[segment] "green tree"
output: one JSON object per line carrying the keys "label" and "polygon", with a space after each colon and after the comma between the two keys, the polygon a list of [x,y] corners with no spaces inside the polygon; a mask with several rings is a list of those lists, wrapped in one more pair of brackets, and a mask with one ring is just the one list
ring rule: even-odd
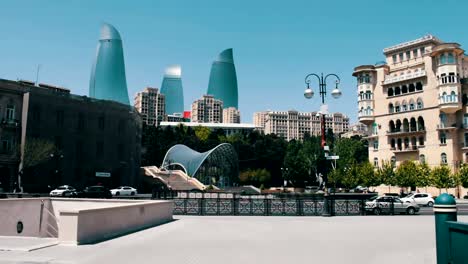
{"label": "green tree", "polygon": [[50,159],[50,154],[57,152],[57,150],[54,144],[48,140],[31,138],[27,138],[25,143],[23,159],[23,169],[31,168],[40,164]]}
{"label": "green tree", "polygon": [[387,161],[383,161],[382,166],[378,169],[376,174],[379,179],[380,182],[386,185],[393,186],[391,185],[396,185],[396,181],[395,172],[391,162]]}
{"label": "green tree", "polygon": [[284,167],[288,169],[288,179],[285,179],[292,183],[294,187],[302,187],[305,185],[305,181],[308,177],[308,173],[309,169],[306,161],[307,157],[305,153],[302,148],[302,143],[295,140],[291,140],[288,144],[286,154],[284,160]]}
{"label": "green tree", "polygon": [[250,169],[240,173],[239,179],[240,183],[244,184],[250,184],[256,186],[261,186],[270,181],[271,180],[271,176],[270,172],[265,169],[256,169],[250,170]]}
{"label": "green tree", "polygon": [[445,188],[447,192],[448,187],[449,188],[453,188],[457,186],[457,177],[453,174],[448,166],[437,166],[432,169],[431,176],[431,181],[434,186],[440,189]]}
{"label": "green tree", "polygon": [[327,176],[328,182],[328,184],[333,186],[336,188],[338,184],[341,184],[343,177],[343,171],[339,169],[335,169],[330,171]]}
{"label": "green tree", "polygon": [[349,166],[344,169],[344,174],[341,180],[342,180],[342,184],[348,189],[354,188],[355,187],[361,183],[360,173],[360,169],[359,164],[355,163],[357,162],[352,162]]}
{"label": "green tree", "polygon": [[210,129],[207,127],[198,126],[194,128],[195,134],[198,139],[203,142],[207,141],[211,133]]}
{"label": "green tree", "polygon": [[460,183],[464,188],[468,188],[468,164],[462,164],[458,172],[458,178],[460,182]]}
{"label": "green tree", "polygon": [[396,169],[395,176],[396,183],[398,186],[415,188],[418,182],[418,169],[416,163],[410,160],[407,160],[402,162],[398,168]]}
{"label": "green tree", "polygon": [[364,186],[370,187],[373,186],[377,186],[381,184],[380,178],[376,176],[375,168],[374,167],[371,163],[367,161],[360,164],[359,168],[359,172],[360,180]]}
{"label": "green tree", "polygon": [[[353,162],[360,163],[364,162],[368,160],[367,152],[368,152],[367,148],[365,147],[364,142],[359,140],[348,138],[342,138],[337,140],[333,150],[340,158],[337,162],[337,167],[344,168],[353,163]],[[365,154],[363,156],[363,153],[367,153]]]}
{"label": "green tree", "polygon": [[431,170],[427,163],[422,163],[417,164],[417,179],[416,186],[419,187],[426,187],[430,185],[430,180]]}

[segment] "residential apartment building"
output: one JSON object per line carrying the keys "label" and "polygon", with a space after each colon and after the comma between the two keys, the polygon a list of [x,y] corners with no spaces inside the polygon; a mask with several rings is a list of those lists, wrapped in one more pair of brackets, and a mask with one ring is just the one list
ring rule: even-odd
{"label": "residential apartment building", "polygon": [[[300,112],[293,110],[288,111],[271,111],[254,113],[254,125],[260,128],[266,134],[275,134],[288,140],[296,139],[301,141],[306,133],[317,136],[321,134],[320,115],[317,115],[317,112]],[[332,129],[335,134],[347,132],[349,128],[349,117],[340,113],[325,114],[325,130]]]}
{"label": "residential apartment building", "polygon": [[159,92],[158,88],[147,87],[143,91],[139,92],[135,95],[134,101],[134,105],[138,112],[141,114],[143,123],[147,125],[153,126],[157,126],[160,122],[166,120],[165,103],[165,95]]}
{"label": "residential apartment building", "polygon": [[467,87],[466,82],[468,63],[463,49],[456,43],[446,43],[432,35],[428,35],[421,38],[383,49],[386,61],[371,65],[362,65],[355,68],[353,76],[357,77],[358,111],[359,122],[366,124],[370,132],[369,138],[369,160],[376,166],[380,166],[385,159],[397,165],[406,160],[417,160],[425,162],[431,166],[446,164],[456,170],[461,162],[466,162],[468,153],[468,130]]}
{"label": "residential apartment building", "polygon": [[349,131],[342,134],[341,135],[342,138],[350,138],[354,136],[364,137],[368,135],[368,129],[367,125],[363,124],[358,122],[359,123],[354,124],[350,126]]}
{"label": "residential apartment building", "polygon": [[[23,81],[13,81],[0,79],[0,114],[2,118],[0,125],[0,187],[5,191],[12,191],[20,185],[27,192],[43,192],[48,190],[47,185],[54,187],[65,184],[71,184],[77,188],[100,183],[110,187],[121,185],[138,186],[140,180],[141,116],[129,105],[108,100],[102,100],[71,94],[70,90],[54,86]],[[42,149],[35,149],[30,146],[54,146],[49,153],[41,153]],[[104,173],[106,177],[98,177]]]}
{"label": "residential apartment building", "polygon": [[197,123],[222,123],[223,103],[220,99],[215,99],[212,95],[205,95],[201,98],[193,102],[192,107],[191,121]]}
{"label": "residential apartment building", "polygon": [[223,123],[240,123],[240,111],[238,110],[234,107],[229,107],[224,109],[223,110]]}

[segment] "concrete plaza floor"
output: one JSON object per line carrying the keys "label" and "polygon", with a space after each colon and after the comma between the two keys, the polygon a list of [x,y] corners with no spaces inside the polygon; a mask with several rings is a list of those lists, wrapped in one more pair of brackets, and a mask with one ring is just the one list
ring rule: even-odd
{"label": "concrete plaza floor", "polygon": [[[321,217],[278,217],[202,216],[174,216],[177,220],[173,222],[96,244],[76,246],[57,245],[28,252],[14,251],[0,251],[0,263],[157,263],[195,264],[244,263],[335,263],[371,263],[428,264],[435,263],[435,247],[434,216],[353,216],[325,218]],[[468,216],[459,216],[459,221],[468,222]]]}

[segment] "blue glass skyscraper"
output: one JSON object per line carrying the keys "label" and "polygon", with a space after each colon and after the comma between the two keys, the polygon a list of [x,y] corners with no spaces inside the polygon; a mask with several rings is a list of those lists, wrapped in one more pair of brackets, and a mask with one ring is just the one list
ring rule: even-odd
{"label": "blue glass skyscraper", "polygon": [[227,49],[219,54],[218,59],[213,62],[211,69],[207,94],[212,95],[217,99],[223,100],[223,108],[233,107],[238,108],[238,92],[237,79],[235,67],[233,57],[233,49]]}
{"label": "blue glass skyscraper", "polygon": [[167,68],[162,82],[161,89],[161,93],[165,95],[165,100],[166,104],[165,109],[166,113],[171,115],[172,114],[178,113],[182,114],[184,111],[184,100],[182,83],[181,78],[181,68],[178,64]]}
{"label": "blue glass skyscraper", "polygon": [[100,99],[111,100],[130,105],[129,100],[126,79],[124,59],[122,41],[119,33],[111,24],[103,24],[101,28],[101,33],[97,49],[97,51],[91,74],[89,90],[89,97]]}

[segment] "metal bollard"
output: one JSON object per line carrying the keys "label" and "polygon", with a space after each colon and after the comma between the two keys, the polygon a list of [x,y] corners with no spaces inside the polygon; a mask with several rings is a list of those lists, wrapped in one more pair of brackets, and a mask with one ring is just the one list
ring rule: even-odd
{"label": "metal bollard", "polygon": [[436,244],[437,264],[443,264],[450,263],[449,232],[448,225],[447,227],[446,221],[457,221],[457,208],[455,199],[448,194],[447,193],[443,193],[436,198],[435,203],[433,208],[435,217]]}

